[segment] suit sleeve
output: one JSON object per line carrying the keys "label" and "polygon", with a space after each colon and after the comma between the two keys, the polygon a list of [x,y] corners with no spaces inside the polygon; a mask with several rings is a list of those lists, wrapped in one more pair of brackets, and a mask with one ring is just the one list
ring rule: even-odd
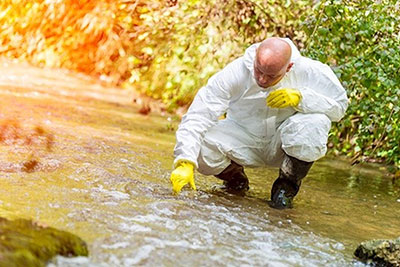
{"label": "suit sleeve", "polygon": [[304,63],[299,77],[302,81],[303,86],[297,89],[302,93],[302,99],[296,108],[299,112],[306,113],[321,113],[327,115],[331,121],[337,122],[343,117],[348,106],[348,100],[345,89],[344,89],[336,76],[328,66],[317,61],[309,60]]}
{"label": "suit sleeve", "polygon": [[196,95],[188,111],[183,117],[176,134],[176,145],[174,151],[175,160],[174,167],[180,160],[186,160],[192,162],[198,167],[197,160],[203,138],[208,129],[217,123],[219,117],[225,113],[229,107],[229,103],[239,92],[244,85],[243,83],[246,79],[246,75],[249,75],[249,71],[245,68],[242,57],[228,64],[225,68],[212,76],[209,80],[206,86],[201,88]]}

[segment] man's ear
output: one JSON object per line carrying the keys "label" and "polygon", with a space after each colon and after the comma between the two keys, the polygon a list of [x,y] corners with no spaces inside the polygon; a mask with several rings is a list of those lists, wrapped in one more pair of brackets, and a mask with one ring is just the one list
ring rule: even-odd
{"label": "man's ear", "polygon": [[290,64],[289,62],[288,68],[287,66],[286,72],[289,72],[292,67],[294,63],[292,61]]}

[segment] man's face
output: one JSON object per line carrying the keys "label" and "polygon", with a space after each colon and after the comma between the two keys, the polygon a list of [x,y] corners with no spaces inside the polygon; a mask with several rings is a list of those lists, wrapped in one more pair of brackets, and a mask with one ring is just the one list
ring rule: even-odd
{"label": "man's face", "polygon": [[275,85],[279,82],[290,69],[293,64],[293,63],[286,65],[280,69],[277,70],[266,67],[259,63],[257,57],[254,61],[254,76],[257,83],[260,87],[265,88]]}

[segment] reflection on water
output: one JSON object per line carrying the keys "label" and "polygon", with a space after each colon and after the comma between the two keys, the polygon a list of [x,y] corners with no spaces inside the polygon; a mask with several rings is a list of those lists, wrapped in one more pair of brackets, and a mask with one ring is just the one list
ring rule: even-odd
{"label": "reflection on water", "polygon": [[[214,265],[284,266],[363,266],[351,257],[358,242],[374,238],[394,238],[400,235],[399,215],[400,201],[400,188],[376,169],[352,167],[346,162],[330,159],[317,162],[304,182],[293,210],[273,211],[265,202],[278,169],[247,169],[251,188],[245,197],[234,196],[213,189],[218,179],[197,175],[196,181],[199,191],[186,190],[179,196],[172,196],[169,179],[173,159],[174,133],[169,131],[170,123],[165,117],[137,115],[137,108],[121,100],[129,98],[128,92],[108,90],[62,73],[55,73],[52,79],[40,71],[29,70],[18,88],[11,85],[3,71],[4,77],[0,77],[0,119],[17,119],[21,125],[42,125],[46,132],[54,134],[51,152],[38,154],[36,159],[44,165],[56,162],[52,168],[38,168],[29,173],[17,169],[11,172],[0,171],[0,216],[30,218],[61,229],[73,232],[88,242],[91,254],[89,258],[66,259],[58,256],[50,266],[130,266],[134,265],[157,266]],[[4,143],[0,145],[0,165],[17,164],[23,154],[11,153],[11,147]],[[7,68],[14,83],[18,81],[19,68]]]}

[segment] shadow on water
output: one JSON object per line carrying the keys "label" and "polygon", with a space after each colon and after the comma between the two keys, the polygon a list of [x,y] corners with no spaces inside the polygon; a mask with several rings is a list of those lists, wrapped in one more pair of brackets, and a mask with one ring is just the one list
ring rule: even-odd
{"label": "shadow on water", "polygon": [[[396,238],[399,234],[399,186],[375,169],[352,167],[345,161],[326,159],[317,162],[304,182],[293,210],[278,211],[269,208],[265,201],[278,170],[264,168],[247,170],[251,188],[247,195],[243,197],[228,194],[214,189],[214,185],[219,182],[216,178],[197,175],[197,192],[186,189],[178,196],[172,196],[169,180],[173,159],[174,133],[169,129],[177,129],[166,116],[143,116],[138,113],[139,108],[128,103],[129,93],[121,90],[105,89],[97,85],[57,72],[40,76],[40,70],[24,71],[24,81],[14,88],[13,83],[18,83],[19,68],[6,68],[0,80],[0,119],[15,119],[26,132],[34,131],[30,125],[42,125],[43,131],[40,140],[45,144],[45,133],[52,134],[51,150],[39,150],[35,158],[41,166],[54,166],[48,169],[33,166],[31,172],[22,171],[21,163],[30,150],[22,144],[20,150],[3,142],[0,146],[0,216],[11,218],[28,218],[80,235],[89,245],[90,257],[73,259],[57,258],[49,266],[187,266],[245,265],[257,266],[363,266],[352,258],[352,252],[359,241],[374,238]],[[3,167],[10,163],[21,164],[13,171],[7,171]]]}

